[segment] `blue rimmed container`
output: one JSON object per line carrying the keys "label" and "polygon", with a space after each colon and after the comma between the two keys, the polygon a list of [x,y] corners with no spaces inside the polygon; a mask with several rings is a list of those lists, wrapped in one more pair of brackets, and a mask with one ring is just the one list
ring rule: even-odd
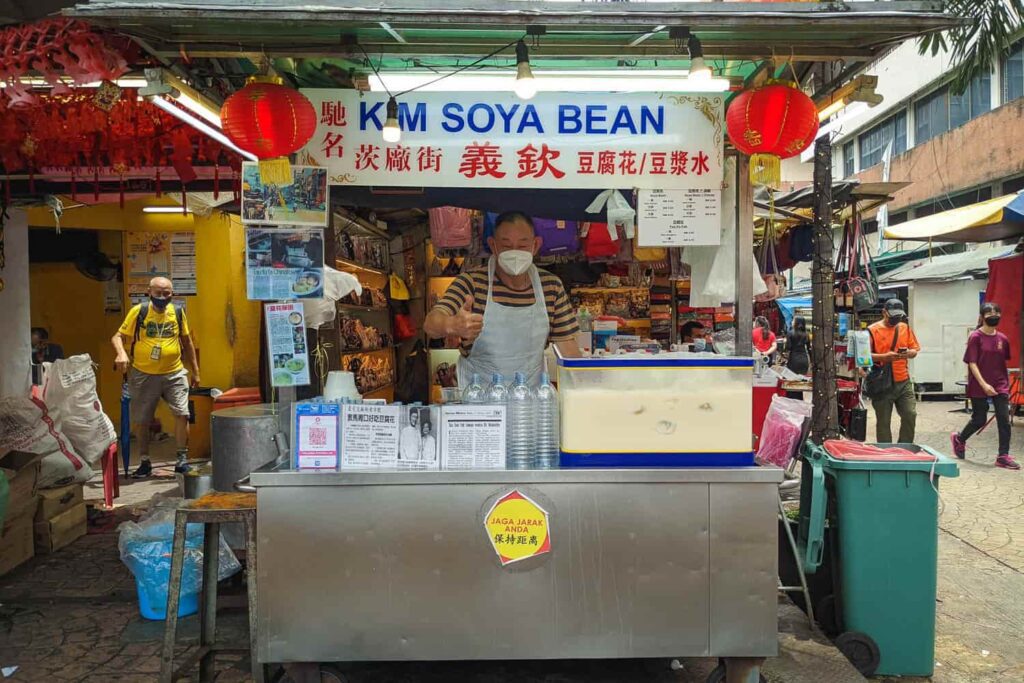
{"label": "blue rimmed container", "polygon": [[558,357],[561,422],[561,467],[584,467],[730,467],[754,465],[752,430],[752,358],[668,353],[642,356],[625,355],[574,359]]}

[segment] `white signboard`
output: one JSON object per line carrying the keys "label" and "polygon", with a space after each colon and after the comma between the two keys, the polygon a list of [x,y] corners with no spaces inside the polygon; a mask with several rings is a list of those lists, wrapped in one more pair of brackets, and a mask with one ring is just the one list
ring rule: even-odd
{"label": "white signboard", "polygon": [[310,384],[309,357],[306,340],[303,312],[303,306],[300,302],[287,304],[265,304],[265,316],[268,345],[271,367],[271,383],[273,387],[302,386]]}
{"label": "white signboard", "polygon": [[384,143],[381,130],[386,119],[387,94],[329,89],[305,89],[319,116],[317,131],[299,157],[308,163],[327,167],[331,184],[373,186],[602,189],[625,188],[720,188],[723,176],[723,96],[719,94],[627,93],[623,94],[541,93],[526,102],[512,93],[409,93],[398,98],[398,119],[402,132],[399,143]]}
{"label": "white signboard", "polygon": [[442,469],[455,470],[504,469],[506,444],[506,408],[501,405],[490,405],[452,404],[443,406],[441,412]]}
{"label": "white signboard", "polygon": [[342,457],[341,461],[343,470],[356,470],[397,468],[399,447],[401,406],[387,405],[349,404],[342,407]]}
{"label": "white signboard", "polygon": [[645,247],[672,247],[702,245],[719,245],[721,237],[721,211],[722,193],[720,189],[684,189],[680,190],[650,189],[639,189],[637,203],[637,223],[638,245]]}
{"label": "white signboard", "polygon": [[337,469],[339,445],[338,437],[340,410],[340,404],[334,403],[294,403],[295,421],[295,462],[298,469]]}

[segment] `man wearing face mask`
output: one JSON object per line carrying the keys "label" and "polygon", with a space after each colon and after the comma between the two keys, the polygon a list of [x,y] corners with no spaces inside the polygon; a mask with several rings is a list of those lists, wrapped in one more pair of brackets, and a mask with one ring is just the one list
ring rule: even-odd
{"label": "man wearing face mask", "polygon": [[916,398],[913,381],[910,376],[908,360],[918,356],[920,345],[909,325],[903,303],[894,297],[886,302],[883,309],[883,320],[873,324],[868,328],[871,338],[872,362],[877,365],[891,365],[893,385],[884,395],[871,398],[876,418],[876,435],[878,443],[892,443],[891,417],[894,405],[900,418],[899,443],[913,443],[915,438],[916,416]]}
{"label": "man wearing face mask", "polygon": [[555,276],[534,266],[533,259],[541,245],[531,218],[522,212],[510,211],[496,217],[494,235],[488,241],[492,255],[488,265],[459,275],[425,319],[424,330],[432,338],[455,336],[461,337],[463,358],[458,365],[459,386],[466,386],[473,372],[488,380],[495,372],[510,378],[518,371],[524,372],[530,384],[536,384],[543,369],[544,350],[549,342],[556,345],[564,357],[580,356],[575,336],[579,329],[562,282]]}
{"label": "man wearing face mask", "polygon": [[177,459],[176,472],[188,472],[188,397],[190,372],[192,386],[199,385],[200,377],[196,352],[184,310],[172,304],[172,282],[163,276],[150,280],[148,301],[132,307],[112,340],[116,355],[114,369],[123,374],[127,372],[132,422],[138,426],[138,447],[142,462],[132,477],[142,478],[152,474],[152,465],[148,454],[149,430],[159,398],[163,398],[174,416]]}

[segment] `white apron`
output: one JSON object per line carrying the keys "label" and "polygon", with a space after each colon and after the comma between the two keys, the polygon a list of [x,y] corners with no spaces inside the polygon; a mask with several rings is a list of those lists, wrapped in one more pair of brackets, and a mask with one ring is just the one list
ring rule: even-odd
{"label": "white apron", "polygon": [[495,278],[496,260],[492,255],[488,265],[488,289],[481,334],[475,341],[468,356],[460,358],[458,365],[458,380],[460,388],[468,386],[474,373],[478,373],[483,384],[489,383],[494,373],[501,373],[507,382],[511,382],[515,371],[523,371],[531,387],[538,383],[543,367],[544,350],[549,336],[550,327],[544,293],[537,267],[531,265],[529,270],[535,301],[531,307],[516,307],[498,304],[493,299],[493,283]]}

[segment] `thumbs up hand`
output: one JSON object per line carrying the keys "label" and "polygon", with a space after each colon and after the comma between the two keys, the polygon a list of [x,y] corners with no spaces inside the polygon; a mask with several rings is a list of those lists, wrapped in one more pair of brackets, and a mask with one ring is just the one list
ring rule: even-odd
{"label": "thumbs up hand", "polygon": [[483,315],[472,313],[473,300],[470,296],[465,302],[457,314],[451,318],[450,329],[450,334],[458,336],[467,342],[472,343],[481,334],[483,323]]}

